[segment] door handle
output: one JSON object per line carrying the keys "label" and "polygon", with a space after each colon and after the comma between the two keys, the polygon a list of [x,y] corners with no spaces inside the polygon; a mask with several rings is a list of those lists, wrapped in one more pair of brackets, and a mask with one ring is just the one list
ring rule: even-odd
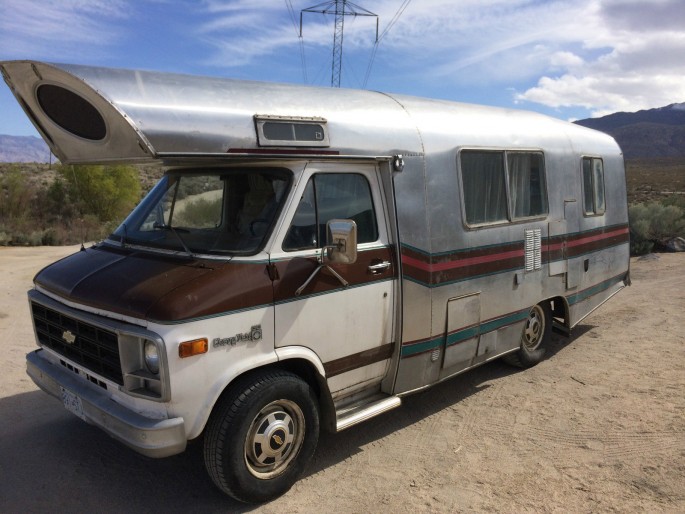
{"label": "door handle", "polygon": [[381,261],[374,264],[369,265],[368,268],[369,272],[373,274],[379,274],[391,267],[391,262],[387,261]]}

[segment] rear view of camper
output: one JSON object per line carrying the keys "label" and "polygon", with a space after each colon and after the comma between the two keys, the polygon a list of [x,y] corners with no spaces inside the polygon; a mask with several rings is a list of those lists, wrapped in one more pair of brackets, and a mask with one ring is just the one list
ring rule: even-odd
{"label": "rear view of camper", "polygon": [[607,135],[537,114],[367,91],[331,89],[25,61],[0,62],[3,76],[31,121],[63,164],[162,162],[167,174],[108,238],[40,271],[28,296],[38,348],[27,356],[27,372],[40,388],[59,399],[67,409],[143,455],[162,457],[185,451],[187,442],[202,436],[206,470],[219,489],[243,502],[263,502],[285,493],[298,478],[316,449],[320,429],[340,431],[400,405],[403,397],[500,357],[517,366],[529,368],[542,360],[553,331],[563,335],[629,283],[629,238],[623,157],[619,146]]}

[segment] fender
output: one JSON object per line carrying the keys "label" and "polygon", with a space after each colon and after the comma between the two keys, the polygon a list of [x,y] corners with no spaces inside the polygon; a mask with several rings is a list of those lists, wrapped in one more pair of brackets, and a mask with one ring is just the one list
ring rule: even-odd
{"label": "fender", "polygon": [[307,347],[299,346],[287,346],[289,347],[276,348],[275,351],[279,361],[282,361],[292,359],[303,359],[311,363],[317,370],[320,376],[325,380],[325,373],[323,365],[317,354]]}
{"label": "fender", "polygon": [[278,357],[275,351],[268,354],[261,355],[259,359],[237,359],[235,363],[237,367],[230,367],[214,381],[208,391],[206,403],[198,410],[195,420],[187,420],[189,423],[187,436],[189,440],[197,438],[202,433],[213,410],[221,394],[238,378],[246,373],[278,362]]}

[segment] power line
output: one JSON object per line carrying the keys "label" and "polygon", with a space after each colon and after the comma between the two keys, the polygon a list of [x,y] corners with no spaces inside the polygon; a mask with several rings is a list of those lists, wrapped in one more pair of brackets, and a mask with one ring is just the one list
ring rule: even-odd
{"label": "power line", "polygon": [[403,0],[403,2],[400,6],[395,14],[379,37],[377,37],[376,42],[373,48],[365,76],[362,88],[366,89],[367,85],[375,59],[377,51],[381,41],[386,36],[402,15],[412,0]]}
{"label": "power line", "polygon": [[285,0],[286,6],[291,18],[294,27],[299,40],[300,56],[304,83],[307,84],[308,82],[306,61],[305,56],[305,52],[303,40],[301,33],[301,30],[298,31],[297,21],[293,5],[292,4],[292,0]]}
{"label": "power line", "polygon": [[331,87],[340,87],[342,62],[342,56],[344,32],[344,22],[345,16],[368,16],[376,18],[376,45],[378,41],[378,16],[371,12],[347,0],[331,0],[303,9],[300,13],[300,28],[299,37],[302,38],[302,25],[303,13],[333,14],[335,18],[334,29],[334,34],[331,71]]}

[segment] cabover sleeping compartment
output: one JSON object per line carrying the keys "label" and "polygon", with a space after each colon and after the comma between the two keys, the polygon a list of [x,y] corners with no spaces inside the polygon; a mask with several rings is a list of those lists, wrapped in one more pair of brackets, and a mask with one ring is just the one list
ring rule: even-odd
{"label": "cabover sleeping compartment", "polygon": [[608,135],[537,114],[375,92],[323,88],[25,61],[0,62],[5,81],[52,151],[64,164],[160,162],[168,168],[163,178],[109,237],[38,272],[28,298],[39,349],[27,355],[27,372],[39,387],[60,400],[67,409],[142,454],[160,458],[184,451],[187,441],[203,436],[205,466],[214,483],[224,492],[244,502],[262,502],[282,494],[299,478],[316,447],[320,428],[337,432],[400,405],[402,397],[499,357],[524,368],[541,361],[553,328],[564,334],[629,283],[629,240],[623,155]]}

